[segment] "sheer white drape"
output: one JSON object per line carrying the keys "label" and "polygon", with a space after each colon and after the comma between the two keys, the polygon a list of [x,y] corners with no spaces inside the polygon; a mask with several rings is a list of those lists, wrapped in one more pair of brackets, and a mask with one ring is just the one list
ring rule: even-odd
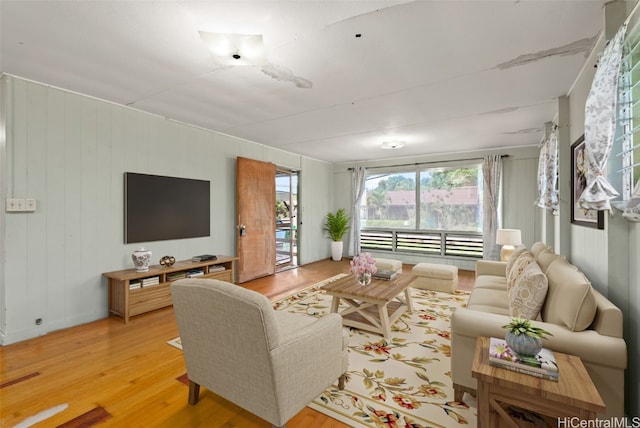
{"label": "sheer white drape", "polygon": [[616,126],[618,84],[624,39],[627,26],[625,22],[620,28],[614,37],[605,48],[600,60],[585,106],[585,153],[587,157],[587,185],[580,198],[579,203],[581,207],[596,210],[611,210],[610,201],[619,194],[608,181],[605,176],[606,167],[613,143]]}
{"label": "sheer white drape", "polygon": [[353,168],[352,177],[352,191],[353,201],[349,244],[348,255],[350,256],[354,256],[360,253],[360,231],[361,227],[360,220],[360,205],[365,189],[366,168],[361,166]]}
{"label": "sheer white drape", "polygon": [[545,135],[540,145],[540,151],[538,169],[538,197],[535,202],[535,205],[541,208],[550,209],[554,210],[558,209],[558,191],[557,187],[558,167],[557,138],[557,128],[553,123],[549,122],[545,124]]}
{"label": "sheer white drape", "polygon": [[493,260],[499,260],[499,249],[496,243],[496,235],[497,231],[500,227],[498,219],[498,208],[501,178],[502,168],[502,162],[501,155],[489,155],[484,157],[482,166],[484,186],[483,195],[483,253],[484,259]]}

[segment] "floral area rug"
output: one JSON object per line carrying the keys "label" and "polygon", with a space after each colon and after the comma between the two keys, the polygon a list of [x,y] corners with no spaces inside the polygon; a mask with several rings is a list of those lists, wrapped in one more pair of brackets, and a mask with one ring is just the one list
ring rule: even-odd
{"label": "floral area rug", "polygon": [[[349,366],[345,388],[341,392],[337,387],[337,382],[312,402],[309,407],[353,427],[366,427],[407,428],[476,426],[476,401],[466,393],[464,402],[454,402],[450,368],[450,317],[455,309],[466,305],[468,294],[463,292],[448,294],[412,288],[413,314],[404,313],[391,328],[391,338],[385,339],[380,335],[349,327]],[[275,309],[319,318],[330,312],[331,296],[327,296],[320,287],[347,274],[340,274],[273,303]],[[181,349],[179,338],[167,342]]]}
{"label": "floral area rug", "polygon": [[[454,294],[441,293],[419,289],[412,289],[413,314],[404,313],[392,326],[391,337],[387,340],[380,335],[353,328],[349,328],[349,367],[345,389],[341,392],[335,384],[314,400],[310,407],[354,427],[454,427],[464,425],[476,426],[476,416],[475,399],[465,394],[465,402],[454,402],[450,368],[450,317],[455,309],[466,305],[468,294],[461,292]],[[330,312],[331,296],[326,296],[321,286],[344,275],[339,275],[274,303],[276,309],[320,318]]]}

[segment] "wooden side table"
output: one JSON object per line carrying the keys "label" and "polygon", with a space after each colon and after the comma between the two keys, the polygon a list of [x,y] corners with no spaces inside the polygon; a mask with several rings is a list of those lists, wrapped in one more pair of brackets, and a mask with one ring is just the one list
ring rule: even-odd
{"label": "wooden side table", "polygon": [[478,428],[491,428],[503,426],[514,427],[518,426],[504,408],[510,405],[531,411],[543,417],[552,418],[554,427],[557,422],[557,418],[574,417],[584,420],[595,420],[598,413],[604,413],[605,405],[579,357],[553,351],[559,368],[559,381],[555,382],[489,365],[489,338],[478,336],[472,368],[472,376],[477,379]]}

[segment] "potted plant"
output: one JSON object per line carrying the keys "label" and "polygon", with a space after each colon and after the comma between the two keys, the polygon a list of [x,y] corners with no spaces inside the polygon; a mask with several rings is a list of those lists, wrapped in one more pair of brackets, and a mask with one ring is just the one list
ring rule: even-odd
{"label": "potted plant", "polygon": [[552,337],[551,333],[541,328],[534,326],[529,319],[516,318],[512,318],[510,322],[502,327],[507,330],[505,340],[510,348],[517,353],[525,355],[536,355],[542,348],[542,338],[548,335]]}
{"label": "potted plant", "polygon": [[323,229],[331,240],[332,260],[338,261],[342,260],[343,244],[342,240],[344,235],[349,229],[349,225],[350,217],[346,214],[345,209],[341,208],[335,213],[328,213],[326,217]]}

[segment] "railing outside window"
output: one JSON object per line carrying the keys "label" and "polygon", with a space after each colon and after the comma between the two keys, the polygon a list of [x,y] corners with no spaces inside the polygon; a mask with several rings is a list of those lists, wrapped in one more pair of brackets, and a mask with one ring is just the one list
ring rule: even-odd
{"label": "railing outside window", "polygon": [[483,258],[483,237],[481,233],[469,232],[427,231],[416,231],[372,229],[367,229],[360,232],[361,246],[362,251],[385,251],[401,253],[418,254],[447,257]]}

